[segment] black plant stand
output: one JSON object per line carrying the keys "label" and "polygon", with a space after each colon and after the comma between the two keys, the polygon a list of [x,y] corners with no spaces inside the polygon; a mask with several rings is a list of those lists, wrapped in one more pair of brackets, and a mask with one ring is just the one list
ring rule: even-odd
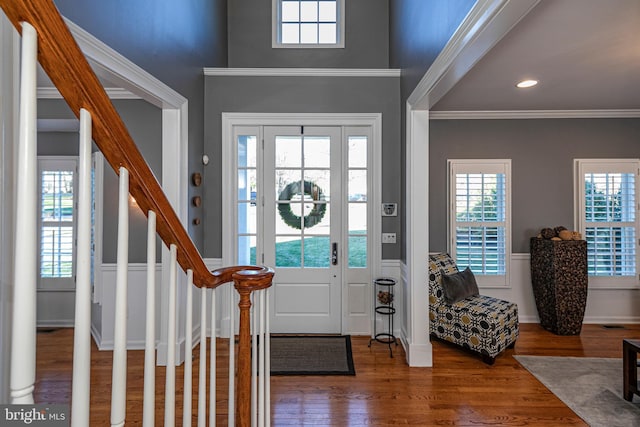
{"label": "black plant stand", "polygon": [[[391,344],[398,345],[397,339],[393,333],[394,329],[394,315],[396,311],[394,307],[394,288],[396,284],[395,280],[391,278],[379,278],[374,281],[374,304],[375,308],[374,321],[374,336],[370,339],[369,348],[374,340],[388,345],[391,359],[393,356]],[[380,315],[387,318],[387,326],[386,331],[380,332],[377,331],[377,316]]]}

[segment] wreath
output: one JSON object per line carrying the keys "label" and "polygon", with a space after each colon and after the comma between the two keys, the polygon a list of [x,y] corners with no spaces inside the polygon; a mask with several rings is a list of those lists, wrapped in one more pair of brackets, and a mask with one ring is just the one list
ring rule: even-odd
{"label": "wreath", "polygon": [[[280,193],[278,199],[280,201],[290,201],[296,195],[302,196],[303,200],[305,195],[310,196],[314,202],[313,208],[309,214],[303,217],[304,227],[310,228],[318,224],[324,216],[327,208],[326,203],[314,203],[319,201],[324,202],[325,197],[320,187],[311,181],[303,181],[304,188],[302,189],[299,181],[289,183]],[[301,229],[301,217],[295,214],[291,208],[291,203],[278,203],[278,210],[281,217],[286,224],[295,229]]]}

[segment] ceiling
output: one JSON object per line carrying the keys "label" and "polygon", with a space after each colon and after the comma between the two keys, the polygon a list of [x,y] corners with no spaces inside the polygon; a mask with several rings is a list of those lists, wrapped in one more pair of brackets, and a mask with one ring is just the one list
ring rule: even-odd
{"label": "ceiling", "polygon": [[[434,112],[564,110],[640,110],[640,0],[542,0],[430,109]],[[515,83],[526,78],[539,80],[539,85],[528,89],[516,89]],[[40,68],[38,75],[39,88],[51,88],[51,83]],[[117,86],[103,80],[104,87],[111,88]]]}
{"label": "ceiling", "polygon": [[[463,77],[432,109],[436,111],[566,110],[640,110],[640,0],[542,0]],[[538,85],[528,89],[517,89],[514,84],[525,78],[540,80]]]}

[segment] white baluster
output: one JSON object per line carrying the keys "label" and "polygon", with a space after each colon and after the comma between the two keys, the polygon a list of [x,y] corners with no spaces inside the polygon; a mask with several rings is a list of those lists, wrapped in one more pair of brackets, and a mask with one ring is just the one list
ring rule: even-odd
{"label": "white baluster", "polygon": [[22,46],[19,139],[17,171],[15,235],[14,283],[20,286],[14,286],[11,357],[12,366],[10,376],[11,404],[32,404],[35,379],[36,345],[36,275],[38,270],[37,263],[37,165],[36,117],[37,113],[36,88],[37,34],[32,25],[22,22]]}
{"label": "white baluster", "polygon": [[202,286],[201,290],[200,335],[199,371],[198,409],[198,427],[206,427],[206,376],[206,336],[207,320],[206,316],[207,312],[207,288]]}
{"label": "white baluster", "polygon": [[211,318],[210,359],[209,365],[210,367],[210,373],[209,386],[210,390],[209,409],[209,427],[215,427],[216,421],[216,371],[217,365],[216,358],[217,354],[216,349],[216,294],[217,290],[212,288],[211,295]]}
{"label": "white baluster", "polygon": [[155,315],[155,298],[156,249],[156,214],[152,211],[148,211],[147,261],[146,308],[146,321],[144,383],[143,416],[143,427],[155,427],[155,374],[156,357]]}
{"label": "white baluster", "polygon": [[184,369],[183,392],[183,426],[191,426],[192,422],[192,368],[193,364],[192,357],[193,352],[192,345],[193,341],[192,336],[193,297],[193,270],[187,269],[187,292],[185,320],[185,356]]}
{"label": "white baluster", "polygon": [[111,426],[123,426],[125,422],[126,408],[127,346],[126,338],[127,334],[127,320],[128,264],[129,206],[128,202],[129,188],[129,177],[127,169],[121,166],[119,174],[119,195],[117,252],[115,307],[114,346],[113,355],[112,378],[111,419]]}
{"label": "white baluster", "polygon": [[170,244],[170,272],[168,304],[167,327],[167,360],[165,384],[165,416],[164,423],[165,427],[171,427],[175,425],[175,360],[176,330],[176,317],[177,263],[177,248],[175,244]]}
{"label": "white baluster", "polygon": [[84,427],[89,425],[90,413],[90,381],[91,359],[91,254],[91,158],[92,136],[91,130],[92,122],[90,113],[84,109],[80,110],[80,133],[78,179],[78,206],[76,278],[75,305],[74,344],[72,391],[72,427]]}
{"label": "white baluster", "polygon": [[235,301],[235,289],[232,281],[228,284],[229,288],[229,337],[229,371],[228,400],[228,425],[230,426],[235,425],[235,314],[236,310]]}

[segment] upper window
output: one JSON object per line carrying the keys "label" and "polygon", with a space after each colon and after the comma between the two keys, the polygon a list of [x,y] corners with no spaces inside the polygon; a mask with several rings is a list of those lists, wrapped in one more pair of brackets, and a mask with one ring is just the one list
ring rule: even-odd
{"label": "upper window", "polygon": [[473,271],[479,285],[490,286],[507,286],[511,246],[510,229],[510,160],[449,160],[449,196],[450,200],[449,229],[450,253],[461,270],[468,267]]}
{"label": "upper window", "polygon": [[344,0],[273,0],[273,47],[344,47]]}
{"label": "upper window", "polygon": [[575,163],[576,177],[576,223],[587,243],[587,256],[590,284],[594,286],[634,286],[638,284],[637,270],[638,258],[637,241],[638,219],[637,211],[638,193],[637,177],[640,164],[637,159],[600,160],[596,159],[576,159]]}

